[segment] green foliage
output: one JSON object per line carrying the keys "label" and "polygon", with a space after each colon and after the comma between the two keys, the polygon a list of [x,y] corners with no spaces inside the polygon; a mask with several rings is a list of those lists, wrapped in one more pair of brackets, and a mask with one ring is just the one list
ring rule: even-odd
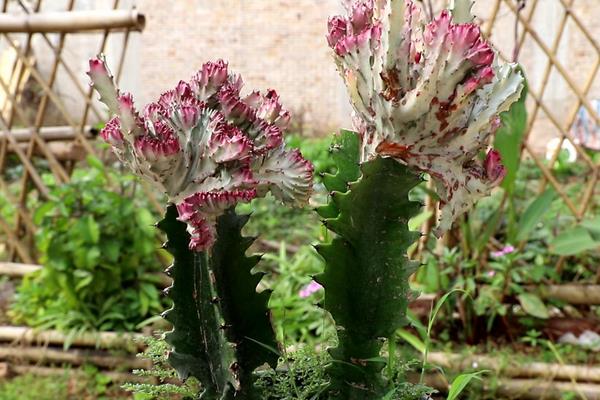
{"label": "green foliage", "polygon": [[205,252],[194,252],[188,249],[189,237],[185,224],[177,220],[177,211],[174,205],[169,205],[165,218],[157,226],[167,234],[166,248],[174,257],[174,264],[168,269],[174,285],[167,291],[174,307],[165,313],[165,318],[173,324],[174,329],[166,335],[166,340],[173,348],[168,360],[183,380],[191,376],[201,381],[203,392],[200,398],[213,399],[232,399],[236,392],[244,398],[255,398],[250,375],[256,367],[277,358],[270,349],[276,347],[274,336],[269,324],[267,307],[268,293],[256,294],[256,287],[261,276],[251,273],[258,260],[257,256],[248,258],[244,254],[254,239],[241,237],[241,230],[248,218],[236,215],[232,209],[217,220],[217,240],[210,255]]}
{"label": "green foliage", "polygon": [[[62,399],[67,399],[69,380],[67,371],[66,370],[64,376],[60,376],[48,378],[38,377],[31,375],[25,375],[0,384],[0,395],[3,400],[39,400]],[[42,397],[39,396],[43,393]]]}
{"label": "green foliage", "polygon": [[142,377],[154,378],[158,380],[158,383],[128,383],[123,385],[123,389],[134,393],[135,400],[156,400],[180,398],[184,397],[193,398],[199,391],[199,383],[193,378],[189,379],[184,382],[179,382],[176,371],[168,364],[168,355],[171,348],[160,335],[156,337],[144,337],[142,340],[147,347],[143,353],[138,354],[138,357],[152,361],[152,366],[149,370],[143,369],[132,371],[136,375]]}
{"label": "green foliage", "polygon": [[[519,100],[512,104],[509,110],[501,114],[501,119],[502,125],[495,134],[494,143],[494,148],[500,152],[503,164],[506,168],[507,172],[506,176],[503,181],[502,186],[511,194],[515,188],[515,182],[521,159],[521,148],[524,136],[527,126],[527,116],[526,101],[528,93],[528,86],[525,78],[524,86]],[[521,74],[525,76],[524,72],[519,65],[518,69]]]}
{"label": "green foliage", "polygon": [[[109,377],[99,372],[93,367],[84,366],[81,371],[64,370],[64,374],[48,377],[39,376],[32,374],[21,375],[5,381],[0,381],[0,399],[5,400],[89,400],[93,399],[102,400],[124,400],[130,398],[119,391],[112,383]],[[73,376],[72,372],[81,372],[85,372]]]}
{"label": "green foliage", "polygon": [[263,400],[313,400],[325,398],[326,394],[325,390],[327,386],[328,382],[325,372],[325,367],[330,360],[326,352],[316,352],[309,347],[302,347],[301,349],[280,359],[279,366],[276,370],[269,369],[258,372],[259,377],[256,384]]}
{"label": "green foliage", "polygon": [[[242,214],[252,213],[252,217],[245,228],[245,232],[252,236],[258,236],[261,241],[277,242],[283,241],[291,245],[301,245],[314,242],[320,238],[322,232],[318,217],[307,208],[297,208],[281,207],[281,203],[272,196],[268,194],[266,197],[254,199],[250,204],[238,204],[237,211]],[[315,192],[312,197],[318,202],[326,195],[320,182],[322,174],[332,172],[335,168],[334,160],[330,157],[329,148],[331,141],[331,137],[315,138],[309,138],[298,135],[291,135],[286,138],[287,144],[290,148],[298,148],[302,153],[304,157],[312,162],[315,168]]]}
{"label": "green foliage", "polygon": [[447,400],[454,400],[458,399],[461,393],[463,392],[473,379],[481,379],[480,376],[485,371],[477,371],[479,372],[461,374],[454,379],[450,387],[448,395]]}
{"label": "green foliage", "polygon": [[[333,361],[327,352],[316,351],[311,347],[305,345],[292,353],[287,353],[281,358],[277,370],[267,369],[258,372],[259,377],[256,384],[260,391],[262,400],[327,400],[332,399],[331,394],[328,390],[329,380],[326,369]],[[390,389],[379,398],[383,400],[420,400],[426,398],[426,395],[431,393],[433,389],[420,385],[411,384],[406,382],[406,373],[412,369],[413,363],[397,362],[391,375]],[[373,397],[363,397],[363,399],[370,399]]]}
{"label": "green foliage", "polygon": [[517,296],[518,300],[521,305],[526,313],[537,318],[544,319],[549,319],[549,313],[547,308],[542,300],[536,295],[532,293],[522,293]]}
{"label": "green foliage", "polygon": [[568,228],[559,234],[550,241],[550,248],[553,253],[559,255],[566,256],[579,254],[587,251],[600,249],[600,216],[587,220],[585,220],[571,228]]}
{"label": "green foliage", "polygon": [[87,330],[134,330],[147,319],[161,310],[160,292],[157,288],[157,276],[151,272],[158,271],[160,266],[156,258],[156,239],[151,225],[154,218],[146,208],[133,201],[126,192],[132,190],[133,183],[125,178],[120,181],[123,193],[115,193],[108,188],[107,172],[100,167],[76,172],[71,183],[53,186],[50,195],[50,200],[40,205],[34,213],[34,222],[40,227],[36,239],[40,255],[40,261],[44,268],[26,277],[19,288],[11,312],[14,321],[36,327],[76,331]]}
{"label": "green foliage", "polygon": [[336,162],[330,157],[329,150],[332,140],[330,135],[319,138],[309,138],[298,135],[288,135],[286,139],[287,146],[291,148],[298,148],[304,157],[312,162],[314,166],[315,175],[317,178],[321,176],[321,174],[334,172],[336,168]]}
{"label": "green foliage", "polygon": [[277,339],[286,347],[303,343],[312,346],[324,343],[336,335],[331,318],[326,311],[316,305],[323,299],[323,291],[319,291],[307,297],[300,296],[301,290],[311,283],[311,277],[323,271],[324,265],[323,261],[311,246],[302,246],[292,255],[288,254],[286,245],[282,241],[278,254],[264,254],[263,259],[267,274],[263,284],[272,292],[269,304],[273,325],[277,334]]}
{"label": "green foliage", "polygon": [[358,158],[357,135],[351,132],[343,132],[340,139],[332,146],[333,156],[338,164],[338,174],[324,177],[324,184],[331,193],[331,200],[328,205],[319,209],[319,214],[325,218],[325,225],[337,235],[330,244],[321,245],[316,248],[326,261],[325,272],[316,279],[325,287],[326,293],[323,305],[332,315],[338,328],[338,346],[330,351],[334,361],[328,369],[332,380],[332,390],[342,398],[347,399],[383,396],[387,385],[380,374],[385,362],[380,356],[381,339],[392,337],[397,328],[406,323],[405,317],[410,293],[408,278],[416,268],[406,257],[406,249],[418,238],[418,233],[408,231],[408,220],[419,212],[420,204],[408,200],[408,192],[419,183],[420,179],[404,166],[391,159],[378,159],[361,165],[360,179],[356,181]]}
{"label": "green foliage", "polygon": [[515,239],[520,241],[526,239],[529,234],[542,219],[545,213],[549,211],[552,203],[556,196],[556,195],[553,189],[548,189],[539,196],[527,207],[520,220],[518,227],[518,233]]}
{"label": "green foliage", "polygon": [[321,229],[319,220],[315,214],[304,208],[296,208],[282,207],[280,202],[270,195],[265,196],[267,197],[254,199],[251,203],[245,204],[239,204],[235,210],[241,214],[251,214],[252,216],[247,225],[244,229],[244,233],[250,236],[258,237],[258,244],[266,242],[271,244],[283,241],[291,245],[297,246],[316,241],[319,237],[321,233]]}

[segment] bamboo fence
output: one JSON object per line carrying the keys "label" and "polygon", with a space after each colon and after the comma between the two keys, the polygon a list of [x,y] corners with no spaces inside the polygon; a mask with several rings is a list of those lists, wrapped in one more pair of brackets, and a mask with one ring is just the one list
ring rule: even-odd
{"label": "bamboo fence", "polygon": [[[94,139],[97,133],[92,124],[106,119],[107,115],[93,100],[92,89],[83,83],[79,59],[74,62],[67,57],[66,44],[72,35],[87,36],[90,42],[97,41],[91,48],[89,56],[105,52],[110,41],[122,41],[115,74],[117,80],[121,79],[132,32],[142,32],[145,22],[144,15],[133,9],[122,5],[120,0],[112,0],[111,9],[77,10],[77,0],[67,0],[64,11],[43,11],[43,0],[35,0],[31,2],[0,0],[0,47],[4,53],[11,53],[14,61],[8,72],[0,74],[0,103],[2,107],[0,114],[0,193],[6,205],[14,209],[14,219],[0,215],[0,245],[4,246],[5,259],[32,264],[37,260],[33,239],[36,229],[27,200],[31,196],[44,200],[50,191],[42,178],[42,169],[49,169],[57,183],[68,182],[74,165],[89,154],[101,156]],[[78,116],[67,105],[58,85],[58,75],[66,76],[73,89],[68,95],[85,106]],[[40,92],[36,104],[27,104],[27,84],[34,85]],[[49,55],[52,63],[41,68],[36,58],[42,42],[47,60]],[[6,172],[8,168],[15,170],[15,166],[23,168],[18,177],[7,178]],[[58,123],[46,123],[51,108]]]}
{"label": "bamboo fence", "polygon": [[[534,160],[543,175],[543,181],[539,188],[539,194],[551,185],[577,220],[582,220],[590,210],[597,206],[595,197],[598,193],[598,182],[600,170],[600,163],[593,161],[582,144],[571,131],[580,110],[584,110],[596,126],[596,135],[600,135],[600,115],[597,108],[592,105],[591,92],[592,87],[600,82],[598,71],[600,67],[600,47],[597,36],[593,36],[590,29],[582,20],[579,14],[584,9],[578,9],[578,0],[551,0],[559,3],[561,16],[559,24],[551,28],[554,36],[550,47],[547,43],[547,36],[539,33],[540,27],[533,25],[535,13],[548,5],[546,1],[534,0],[525,1],[511,0],[494,0],[495,4],[491,15],[486,22],[486,32],[493,40],[495,24],[499,15],[506,13],[513,14],[516,21],[516,40],[513,56],[501,52],[501,57],[508,61],[514,60],[523,47],[526,41],[538,51],[542,52],[546,58],[545,67],[541,77],[541,85],[529,85],[529,96],[533,101],[533,106],[529,108],[529,119],[523,147],[524,154]],[[580,177],[584,190],[570,195],[557,178],[555,172],[547,165],[553,165],[558,158],[562,145],[568,141],[575,149],[579,158],[587,166],[587,172]],[[550,163],[544,163],[544,156],[535,151],[530,136],[534,126],[542,116],[549,120],[556,136],[560,140],[550,159]],[[565,65],[559,54],[562,47],[569,46],[568,40],[573,36],[567,34],[567,27],[584,41],[588,52],[594,55],[595,61],[589,61],[590,65]],[[566,86],[565,99],[575,98],[573,102],[565,101],[561,109],[555,109],[545,99],[545,94],[549,86],[552,74]],[[540,77],[529,76],[530,81],[538,81]],[[583,83],[579,82],[584,73]],[[560,260],[558,269],[564,260]]]}

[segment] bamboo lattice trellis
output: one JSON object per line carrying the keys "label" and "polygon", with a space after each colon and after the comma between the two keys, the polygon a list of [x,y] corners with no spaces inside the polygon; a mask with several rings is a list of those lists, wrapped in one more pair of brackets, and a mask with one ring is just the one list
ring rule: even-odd
{"label": "bamboo lattice trellis", "polygon": [[[518,61],[524,65],[529,82],[528,109],[529,117],[523,145],[523,156],[531,158],[544,175],[537,192],[542,193],[550,184],[576,220],[582,220],[598,206],[600,163],[589,156],[589,151],[600,151],[597,147],[591,149],[574,136],[572,129],[578,116],[583,111],[595,127],[595,135],[600,135],[600,121],[599,108],[593,106],[593,97],[600,98],[600,77],[598,73],[600,66],[600,31],[598,26],[592,26],[591,22],[600,15],[599,4],[583,0],[494,0],[484,24],[484,31],[494,43],[497,35],[506,37],[506,24],[499,23],[500,18],[512,20],[514,25],[513,52],[509,52],[504,39],[504,48],[496,42],[502,58],[507,61]],[[586,172],[577,178],[584,190],[571,194],[560,181],[551,167],[558,159],[562,146],[567,141],[575,149],[578,159],[586,166]],[[558,143],[549,153],[541,154],[539,147],[550,137],[558,138]],[[550,85],[558,86],[561,91],[558,102],[547,95]],[[553,7],[552,21],[546,20],[548,7]],[[533,137],[534,132],[539,134],[542,129],[543,139]],[[564,261],[562,257],[557,265],[560,269]],[[536,66],[531,65],[541,60],[543,64]]]}
{"label": "bamboo lattice trellis", "polygon": [[[40,171],[49,169],[57,183],[67,182],[74,164],[88,154],[97,154],[90,123],[106,120],[106,113],[92,101],[92,90],[82,80],[81,60],[72,60],[66,55],[67,39],[75,35],[85,35],[91,41],[87,57],[106,51],[109,40],[116,36],[122,36],[120,55],[115,73],[117,81],[121,78],[131,32],[143,30],[144,17],[129,7],[122,8],[119,0],[112,0],[110,9],[80,11],[75,0],[65,0],[64,9],[56,11],[56,2],[52,12],[45,11],[41,0],[27,1],[15,1],[3,0],[0,18],[0,47],[5,65],[0,76],[0,91],[2,107],[0,119],[0,190],[5,201],[3,207],[14,206],[14,217],[10,220],[0,214],[0,233],[6,258],[30,263],[34,262],[33,236],[36,229],[32,219],[32,210],[28,209],[28,196],[32,194],[43,199],[49,194]],[[59,74],[63,77],[60,87],[68,83],[73,89],[69,94],[72,103],[83,105],[77,113],[67,104],[57,82]],[[28,85],[37,89],[39,94],[36,102],[27,102]],[[42,71],[36,57],[40,56],[40,48],[48,61]],[[14,170],[17,176],[7,177],[7,169]],[[49,109],[55,114],[49,119]]]}
{"label": "bamboo lattice trellis", "polygon": [[[543,175],[537,191],[540,195],[550,186],[554,189],[569,211],[574,220],[580,221],[598,211],[600,194],[600,157],[589,156],[600,151],[600,107],[593,104],[594,100],[600,105],[600,44],[600,26],[594,23],[600,15],[600,4],[594,0],[491,0],[475,2],[474,11],[485,35],[494,45],[503,61],[522,63],[528,80],[528,118],[521,151],[522,157],[532,159]],[[567,142],[576,153],[577,157],[587,170],[576,178],[583,189],[574,193],[557,176],[557,171],[551,167],[556,164],[563,147]],[[584,142],[572,133],[577,120],[582,114],[586,117],[594,137],[592,142]],[[434,1],[423,1],[430,16],[436,8],[449,7],[450,0]],[[427,235],[431,232],[433,218],[421,228]],[[429,197],[425,206],[433,211],[436,203]],[[426,240],[426,235],[420,243],[419,252],[423,251]],[[558,270],[562,268],[565,258],[561,257],[557,264]],[[502,246],[497,241],[492,240],[492,247]],[[549,88],[554,90],[554,96],[548,96]],[[555,141],[551,146],[546,146],[551,138]],[[500,206],[506,204],[506,193]]]}

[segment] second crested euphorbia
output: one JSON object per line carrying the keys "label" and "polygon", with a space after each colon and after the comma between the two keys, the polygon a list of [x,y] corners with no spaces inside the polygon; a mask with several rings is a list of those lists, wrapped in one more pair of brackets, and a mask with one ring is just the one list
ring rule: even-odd
{"label": "second crested euphorbia", "polygon": [[173,89],[162,94],[157,101],[146,105],[140,112],[135,108],[132,96],[117,89],[103,59],[90,59],[89,76],[103,103],[107,105],[112,118],[101,132],[102,138],[110,144],[118,158],[136,173],[151,182],[167,195],[170,201],[177,205],[180,220],[186,222],[191,235],[190,248],[199,251],[209,250],[215,240],[215,220],[227,209],[239,202],[247,202],[270,191],[274,196],[285,203],[294,205],[306,202],[311,192],[313,166],[296,150],[285,150],[283,134],[290,120],[289,113],[282,108],[277,93],[271,89],[265,95],[255,91],[241,98],[242,78],[229,73],[227,64],[222,61],[205,63],[201,70],[187,82],[182,81]]}
{"label": "second crested euphorbia", "polygon": [[499,115],[520,97],[524,79],[515,69],[515,65],[499,65],[494,50],[482,37],[479,27],[470,21],[471,1],[457,1],[453,11],[444,10],[435,20],[426,23],[420,4],[411,0],[344,0],[349,16],[330,18],[328,41],[334,52],[338,68],[348,88],[355,113],[355,126],[362,138],[361,158],[364,163],[378,156],[392,157],[415,169],[428,173],[434,179],[442,204],[438,232],[448,229],[454,219],[501,182],[506,172],[496,151],[490,149],[482,163],[477,156],[487,148],[490,137],[500,125]]}

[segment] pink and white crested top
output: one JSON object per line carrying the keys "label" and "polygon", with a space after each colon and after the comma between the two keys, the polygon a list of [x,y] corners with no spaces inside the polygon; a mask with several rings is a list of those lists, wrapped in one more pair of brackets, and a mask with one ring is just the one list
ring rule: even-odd
{"label": "pink and white crested top", "polygon": [[285,150],[283,135],[291,116],[281,106],[277,93],[270,89],[265,95],[255,91],[241,98],[242,78],[228,72],[228,65],[222,61],[206,63],[188,82],[180,81],[175,88],[162,94],[158,100],[145,106],[141,112],[135,109],[132,96],[117,89],[103,58],[91,59],[89,75],[95,89],[113,117],[99,134],[111,145],[117,157],[137,174],[152,183],[167,195],[170,201],[176,204],[180,220],[186,222],[191,235],[190,248],[197,251],[209,250],[214,242],[216,233],[216,219],[228,208],[240,202],[247,202],[270,191],[276,198],[287,204],[298,205],[307,202],[312,190],[313,166],[296,150]]}
{"label": "pink and white crested top", "polygon": [[455,218],[469,209],[480,198],[489,194],[492,188],[500,184],[506,172],[496,151],[490,149],[484,162],[478,160],[478,154],[487,148],[488,141],[500,124],[499,114],[519,98],[523,85],[523,78],[513,65],[499,65],[494,50],[482,37],[479,27],[471,22],[471,0],[454,0],[454,10],[444,10],[435,20],[426,23],[421,6],[413,0],[342,0],[348,12],[346,17],[334,16],[329,21],[328,43],[334,51],[336,64],[348,88],[355,115],[355,126],[362,138],[362,162],[378,156],[393,157],[413,168],[428,173],[434,180],[442,203],[438,234],[449,228]]}

